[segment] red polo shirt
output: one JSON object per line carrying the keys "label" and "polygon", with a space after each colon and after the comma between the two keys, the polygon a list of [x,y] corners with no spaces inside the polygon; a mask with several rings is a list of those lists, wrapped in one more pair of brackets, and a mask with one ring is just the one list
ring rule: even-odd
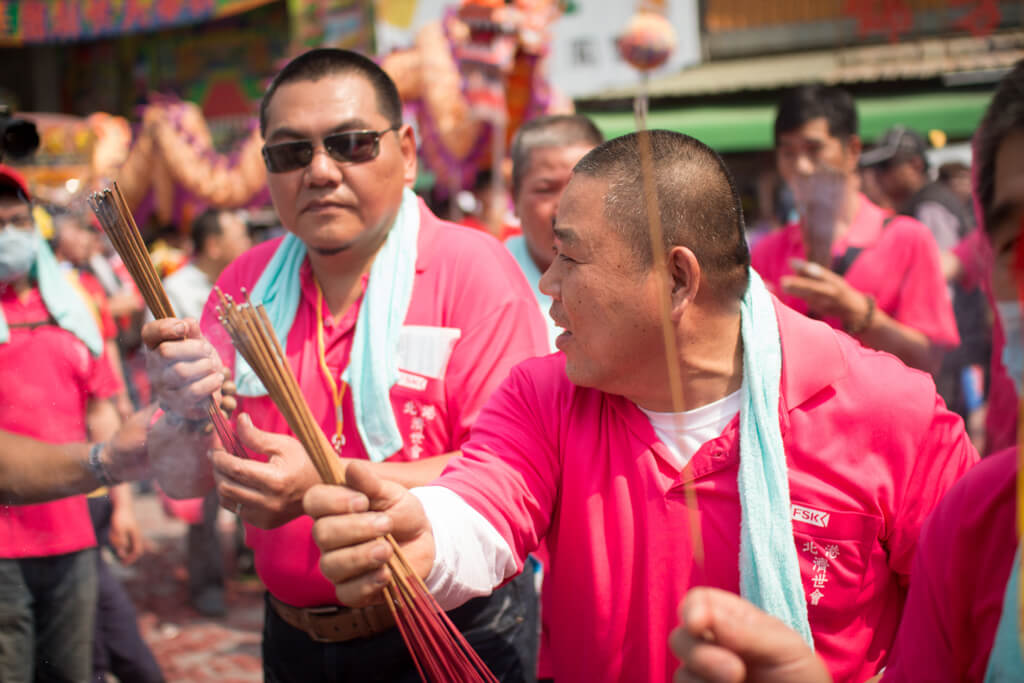
{"label": "red polo shirt", "polygon": [[924,526],[913,567],[912,582],[898,636],[883,679],[885,683],[928,681],[983,681],[1001,613],[1005,592],[1017,546],[1016,525],[1016,449],[1012,448],[984,459],[950,490]]}
{"label": "red polo shirt", "polygon": [[[86,417],[89,400],[113,397],[121,389],[106,357],[95,358],[78,338],[54,324],[46,324],[50,318],[37,288],[31,290],[20,300],[11,287],[0,290],[0,303],[10,329],[10,342],[0,345],[0,428],[51,443],[80,442],[87,440]],[[75,496],[48,503],[25,506],[0,507],[0,558],[41,557],[67,553],[94,546],[96,541],[84,496]],[[21,327],[35,323],[45,323],[34,327]]]}
{"label": "red polo shirt", "polygon": [[[521,363],[488,403],[462,453],[435,484],[451,489],[482,514],[509,545],[519,562],[545,538],[553,561],[545,576],[554,678],[561,682],[670,680],[676,664],[665,642],[677,621],[675,609],[691,586],[708,585],[739,592],[738,418],[719,437],[705,443],[680,472],[643,413],[628,399],[573,385],[564,374],[564,355],[557,354]],[[854,340],[777,303],[782,348],[781,427],[788,462],[795,540],[816,648],[838,680],[864,681],[884,665],[900,620],[910,567],[922,521],[953,482],[978,459],[958,416],[945,409],[929,375],[906,367],[891,355],[865,349]],[[695,514],[702,531],[704,561],[695,562],[689,528]],[[689,511],[684,486],[695,490],[698,510]]]}
{"label": "red polo shirt", "polygon": [[[941,268],[939,250],[928,228],[912,217],[896,216],[883,226],[890,214],[860,193],[858,209],[846,235],[833,246],[833,256],[840,256],[850,247],[857,247],[863,250],[846,273],[845,279],[856,290],[874,296],[878,308],[899,322],[921,332],[937,346],[954,347],[960,344],[950,296]],[[784,303],[803,314],[808,312],[805,300],[782,292],[780,283],[783,276],[794,274],[789,260],[806,258],[800,223],[792,223],[760,240],[751,253],[752,264],[772,291]],[[842,329],[841,322],[836,319],[826,319],[834,328]]]}
{"label": "red polo shirt", "polygon": [[[459,450],[485,401],[517,362],[547,352],[546,331],[531,290],[515,262],[501,243],[489,236],[437,219],[421,201],[416,273],[405,325],[416,351],[401,361],[399,382],[390,390],[391,402],[405,445],[391,459],[404,462]],[[308,260],[300,269],[302,296],[287,342],[286,354],[312,413],[329,436],[335,433],[335,412],[329,386],[320,368],[316,337],[316,315],[323,318],[327,364],[336,379],[348,364],[361,298],[335,323],[326,306],[317,312],[317,293]],[[305,515],[277,529],[263,530],[247,525],[246,542],[253,548],[257,572],[271,593],[284,602],[303,607],[337,603],[333,586],[319,571],[320,553],[311,539],[312,519]],[[218,279],[219,288],[238,299],[243,286],[252,289],[281,240],[258,245],[235,261]],[[247,412],[261,429],[290,435],[288,425],[269,398],[239,398],[239,412]],[[215,313],[215,293],[208,302],[201,321],[202,333],[214,344],[227,366],[234,368],[235,352]],[[366,452],[358,435],[350,392],[343,399],[345,457],[366,459]]]}

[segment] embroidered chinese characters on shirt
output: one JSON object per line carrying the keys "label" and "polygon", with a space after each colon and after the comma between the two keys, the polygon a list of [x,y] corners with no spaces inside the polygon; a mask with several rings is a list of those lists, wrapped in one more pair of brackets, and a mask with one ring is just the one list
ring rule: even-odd
{"label": "embroidered chinese characters on shirt", "polygon": [[825,596],[825,590],[829,581],[829,563],[839,557],[838,545],[830,544],[820,548],[812,541],[804,541],[800,549],[810,559],[812,568],[811,581],[813,591],[806,595],[811,606],[817,606]]}
{"label": "embroidered chinese characters on shirt", "polygon": [[413,459],[419,459],[422,455],[424,450],[423,445],[425,438],[425,428],[427,423],[437,418],[437,410],[435,406],[422,404],[418,401],[408,400],[403,407],[403,413],[410,416],[410,428],[409,432],[410,454]]}

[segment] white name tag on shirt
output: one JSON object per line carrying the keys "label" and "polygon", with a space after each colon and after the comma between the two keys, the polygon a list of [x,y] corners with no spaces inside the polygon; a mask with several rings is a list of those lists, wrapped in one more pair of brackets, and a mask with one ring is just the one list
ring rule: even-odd
{"label": "white name tag on shirt", "polygon": [[830,513],[825,512],[794,504],[791,504],[792,516],[792,520],[802,522],[823,528],[827,528],[830,517]]}
{"label": "white name tag on shirt", "polygon": [[403,370],[432,379],[443,379],[450,357],[456,343],[461,336],[461,330],[456,328],[407,325],[403,327],[398,342],[398,353],[399,367]]}
{"label": "white name tag on shirt", "polygon": [[419,391],[424,391],[427,386],[428,380],[425,378],[400,369],[398,372],[398,376],[397,383],[399,386]]}

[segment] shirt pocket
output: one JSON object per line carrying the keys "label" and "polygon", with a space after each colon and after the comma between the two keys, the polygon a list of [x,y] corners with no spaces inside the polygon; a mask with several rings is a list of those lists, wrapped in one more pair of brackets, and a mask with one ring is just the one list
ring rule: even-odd
{"label": "shirt pocket", "polygon": [[812,624],[840,628],[858,613],[856,608],[876,598],[881,590],[879,578],[889,574],[885,552],[878,539],[883,522],[880,517],[856,512],[840,512],[816,506],[812,508],[794,503],[792,507],[794,536],[809,616]]}

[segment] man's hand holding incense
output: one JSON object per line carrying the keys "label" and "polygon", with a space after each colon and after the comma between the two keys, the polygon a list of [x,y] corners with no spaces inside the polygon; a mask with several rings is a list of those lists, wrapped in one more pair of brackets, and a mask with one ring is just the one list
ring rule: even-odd
{"label": "man's hand holding incense", "polygon": [[163,319],[147,323],[142,329],[142,337],[147,349],[147,370],[154,395],[163,410],[179,418],[189,420],[200,420],[206,417],[209,397],[219,398],[219,394],[224,378],[223,363],[213,346],[201,335],[198,323],[194,320]]}
{"label": "man's hand holding incense", "polygon": [[335,584],[337,598],[344,604],[355,607],[383,601],[382,590],[392,576],[387,564],[394,554],[393,548],[383,536],[389,532],[400,546],[405,557],[419,576],[425,579],[433,565],[435,548],[431,526],[420,501],[401,485],[376,476],[366,462],[352,461],[346,471],[346,486],[316,485],[305,495],[304,510],[314,518],[313,539],[321,551],[320,568],[325,577]]}
{"label": "man's hand holding incense", "polygon": [[236,513],[246,522],[260,528],[268,529],[280,526],[303,514],[302,497],[312,486],[320,482],[319,475],[300,442],[289,436],[261,430],[254,426],[249,416],[243,413],[237,420],[236,435],[243,446],[255,457],[265,456],[267,460],[243,459],[221,448],[215,449],[211,455],[219,496],[222,506]]}
{"label": "man's hand holding incense", "polygon": [[216,350],[202,337],[196,320],[163,319],[146,323],[141,334],[147,349],[147,369],[155,398],[166,413],[151,427],[149,435],[149,459],[155,475],[163,490],[173,498],[191,498],[204,496],[215,486],[208,453],[217,442],[205,420],[211,395],[218,401],[224,376],[222,364]]}
{"label": "man's hand holding incense", "polygon": [[817,657],[798,634],[776,618],[767,614],[739,596],[719,589],[701,587],[689,590],[678,610],[680,625],[670,635],[669,643],[673,653],[682,663],[674,677],[675,683],[740,683],[744,681],[762,683],[831,683],[832,678],[821,659]]}

